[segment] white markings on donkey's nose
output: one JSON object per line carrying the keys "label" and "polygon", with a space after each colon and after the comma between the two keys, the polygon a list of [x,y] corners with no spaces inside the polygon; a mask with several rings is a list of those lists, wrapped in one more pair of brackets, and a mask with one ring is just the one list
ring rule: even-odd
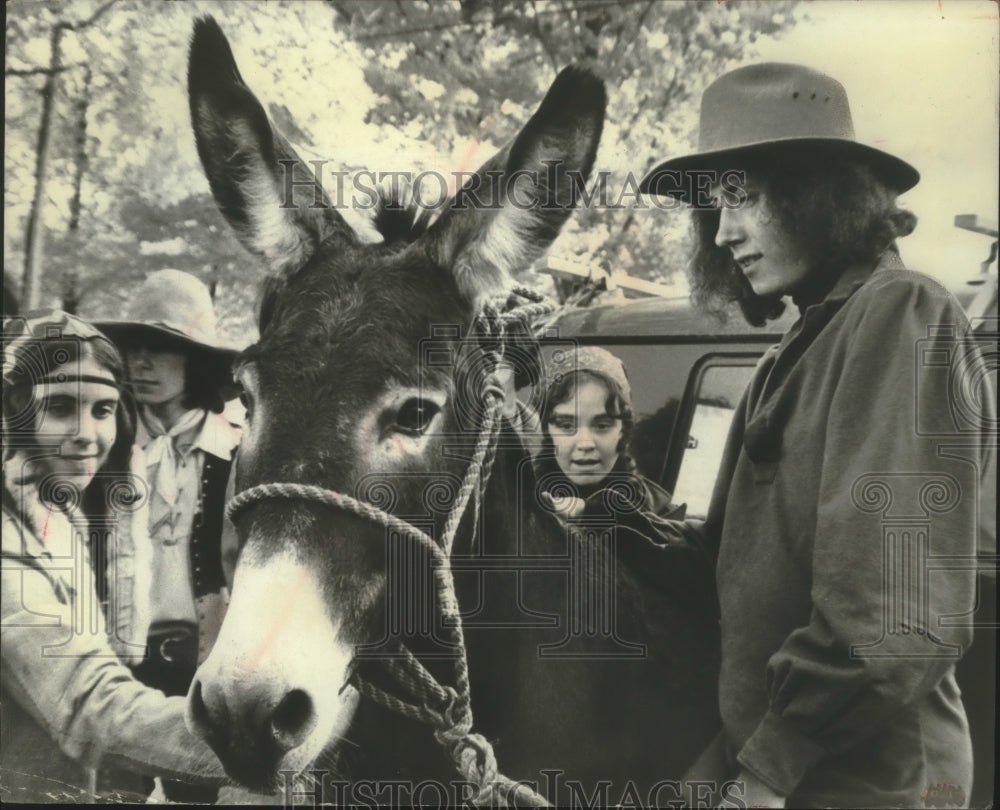
{"label": "white markings on donkey's nose", "polygon": [[187,719],[190,730],[208,741],[231,772],[240,774],[302,768],[316,757],[336,733],[344,732],[344,699],[340,692],[353,652],[338,639],[339,622],[335,619],[313,570],[286,552],[256,564],[252,558],[241,562],[235,577],[233,597],[221,632],[212,653],[199,670],[189,694]]}

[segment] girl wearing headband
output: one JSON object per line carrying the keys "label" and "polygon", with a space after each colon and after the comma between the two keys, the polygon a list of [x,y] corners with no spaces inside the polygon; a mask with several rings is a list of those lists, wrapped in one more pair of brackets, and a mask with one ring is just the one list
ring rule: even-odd
{"label": "girl wearing headband", "polygon": [[138,683],[126,664],[142,660],[148,623],[149,555],[141,456],[132,454],[136,411],[125,385],[123,361],[111,342],[93,327],[66,313],[49,311],[4,322],[3,371],[3,432],[2,631],[0,637],[2,672],[0,778],[8,799],[16,801],[92,801],[110,785],[100,774],[118,770],[110,782],[133,797],[145,794],[139,781],[120,772],[169,775],[207,784],[222,784],[222,767],[205,744],[188,733],[183,720],[184,702]]}
{"label": "girl wearing headband", "polygon": [[684,507],[672,507],[670,494],[638,473],[628,449],[634,425],[630,385],[624,366],[618,358],[600,347],[584,346],[571,350],[559,349],[550,356],[546,365],[546,393],[540,417],[544,438],[536,466],[543,499],[556,513],[568,518],[580,517],[589,511],[596,514],[605,508],[602,494],[614,483],[638,508],[630,513],[633,519],[641,521],[643,530],[656,535],[650,524],[658,517],[683,517]]}

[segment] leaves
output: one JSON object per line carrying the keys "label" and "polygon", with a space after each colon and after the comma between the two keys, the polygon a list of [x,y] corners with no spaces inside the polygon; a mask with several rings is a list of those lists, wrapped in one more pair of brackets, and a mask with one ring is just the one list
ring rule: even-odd
{"label": "leaves", "polygon": [[[186,269],[217,285],[220,321],[232,340],[252,340],[258,270],[236,244],[213,206],[193,146],[185,93],[186,50],[194,17],[212,13],[230,37],[245,76],[275,120],[306,160],[321,160],[324,180],[334,197],[347,172],[471,170],[519,130],[561,67],[572,62],[588,65],[606,80],[609,90],[608,119],[596,169],[606,171],[603,201],[578,212],[552,251],[588,264],[667,283],[681,278],[685,219],[677,210],[657,210],[635,192],[637,179],[660,158],[693,149],[698,100],[705,85],[750,51],[757,36],[776,34],[792,20],[792,2],[724,3],[647,0],[333,0],[326,2],[197,2],[153,5],[139,0],[122,0],[105,9],[93,25],[73,30],[108,4],[97,1],[15,0],[7,5],[6,55],[5,275],[20,278],[44,75],[52,26],[67,26],[45,188],[44,303],[59,305],[68,294],[88,317],[115,315],[146,272],[168,266]],[[80,209],[77,230],[69,231],[76,185]],[[344,213],[362,229],[368,212]],[[86,106],[81,110],[86,66],[91,78]],[[86,120],[82,159],[79,140],[81,114]]]}
{"label": "leaves", "polygon": [[[791,3],[762,4],[654,2],[650,0],[481,0],[457,3],[330,1],[370,59],[365,81],[386,101],[372,111],[369,121],[384,126],[410,125],[443,153],[454,152],[458,139],[502,143],[514,135],[561,67],[573,62],[591,67],[608,82],[610,94],[607,125],[597,167],[610,172],[604,181],[609,194],[603,206],[581,211],[576,222],[553,248],[585,263],[657,281],[679,282],[685,248],[683,216],[677,210],[660,211],[637,194],[637,180],[662,157],[693,150],[698,100],[705,86],[746,53],[757,36],[775,34],[790,18]],[[446,90],[431,100],[420,88],[430,80]]]}

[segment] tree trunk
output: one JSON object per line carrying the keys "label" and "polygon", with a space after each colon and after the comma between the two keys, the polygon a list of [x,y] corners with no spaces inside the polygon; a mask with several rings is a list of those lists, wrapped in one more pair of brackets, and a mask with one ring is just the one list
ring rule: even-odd
{"label": "tree trunk", "polygon": [[[82,86],[73,106],[75,110],[74,159],[75,167],[73,181],[73,192],[69,205],[70,214],[67,230],[71,244],[79,244],[79,229],[82,206],[81,202],[83,181],[88,163],[87,146],[87,115],[90,101],[92,73],[89,65],[84,65]],[[61,282],[62,309],[71,314],[77,314],[81,301],[81,292],[78,266],[72,265],[63,270]]]}
{"label": "tree trunk", "polygon": [[42,91],[42,111],[37,142],[34,194],[28,219],[27,227],[22,299],[22,305],[25,310],[38,308],[40,301],[42,260],[44,245],[44,231],[43,214],[48,156],[51,140],[52,114],[61,66],[61,43],[64,27],[58,24],[52,28],[50,43],[50,65]]}
{"label": "tree trunk", "polygon": [[[60,74],[63,70],[61,45],[64,32],[68,30],[79,31],[92,25],[114,5],[117,0],[109,0],[97,8],[88,19],[76,22],[61,21],[54,24],[50,36],[50,64],[46,72],[46,80],[42,90],[42,110],[37,143],[34,193],[28,219],[25,243],[25,262],[22,286],[22,305],[25,310],[37,308],[40,302],[42,266],[44,247],[44,225],[43,218],[48,157],[51,141],[52,120],[53,110]],[[87,78],[88,89],[90,73],[88,67]]]}
{"label": "tree trunk", "polygon": [[69,204],[70,212],[68,230],[73,232],[78,230],[81,210],[81,196],[82,180],[85,175],[88,163],[87,144],[87,117],[91,95],[92,72],[88,64],[84,66],[82,85],[80,93],[73,105],[76,113],[76,128],[74,138],[74,161],[75,167],[73,183],[73,193]]}

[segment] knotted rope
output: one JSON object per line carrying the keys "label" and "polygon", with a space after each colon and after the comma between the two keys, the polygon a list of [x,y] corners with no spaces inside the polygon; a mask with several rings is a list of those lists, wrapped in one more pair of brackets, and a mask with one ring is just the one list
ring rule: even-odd
{"label": "knotted rope", "polygon": [[[524,784],[500,774],[491,744],[482,735],[472,732],[473,720],[466,648],[450,561],[455,535],[470,500],[474,498],[472,537],[476,535],[480,506],[495,457],[505,393],[496,373],[504,357],[508,324],[516,320],[527,328],[530,320],[556,308],[533,291],[519,287],[501,302],[486,304],[472,326],[478,337],[497,339],[497,348],[489,352],[492,368],[486,377],[482,393],[483,412],[475,449],[445,525],[441,545],[412,524],[379,508],[347,495],[316,486],[293,483],[270,483],[254,486],[232,498],[225,509],[230,520],[253,504],[272,499],[305,500],[348,511],[422,544],[432,555],[435,589],[445,626],[457,650],[454,687],[441,685],[407,647],[400,645],[398,655],[383,662],[393,680],[411,700],[404,700],[360,677],[355,669],[349,678],[361,693],[385,708],[433,727],[435,737],[451,758],[464,780],[477,786],[479,791],[470,800],[477,805],[498,802],[520,806],[548,806],[548,801]],[[510,310],[513,294],[531,301]]]}

